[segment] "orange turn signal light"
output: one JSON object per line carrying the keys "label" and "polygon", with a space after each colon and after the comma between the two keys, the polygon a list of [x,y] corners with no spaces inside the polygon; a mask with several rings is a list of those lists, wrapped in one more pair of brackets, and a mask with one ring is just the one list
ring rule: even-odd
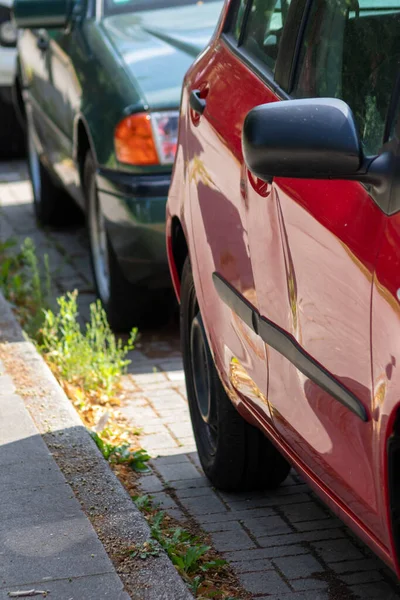
{"label": "orange turn signal light", "polygon": [[139,113],[130,116],[121,121],[116,127],[115,132],[114,140],[117,159],[122,163],[137,165],[155,165],[159,164],[159,158],[153,135],[151,120],[150,115],[146,113]]}

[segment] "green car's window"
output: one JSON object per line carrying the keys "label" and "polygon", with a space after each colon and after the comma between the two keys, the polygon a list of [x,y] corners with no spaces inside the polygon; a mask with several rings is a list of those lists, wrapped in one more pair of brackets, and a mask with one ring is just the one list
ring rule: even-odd
{"label": "green car's window", "polygon": [[[200,3],[199,0],[104,0],[104,12],[106,16],[129,12],[148,11],[174,7],[195,5]],[[201,0],[201,3],[208,3],[215,2],[215,0]],[[222,0],[217,1],[222,4]]]}
{"label": "green car's window", "polygon": [[253,54],[257,58],[264,62],[271,70],[274,70],[278,52],[281,36],[289,8],[290,0],[253,0],[249,15],[246,21],[243,42],[243,46]]}
{"label": "green car's window", "polygon": [[352,108],[366,154],[376,154],[382,146],[387,112],[399,67],[400,55],[399,35],[400,27],[400,0],[314,0],[303,42],[294,96],[299,97],[336,97],[344,100]]}

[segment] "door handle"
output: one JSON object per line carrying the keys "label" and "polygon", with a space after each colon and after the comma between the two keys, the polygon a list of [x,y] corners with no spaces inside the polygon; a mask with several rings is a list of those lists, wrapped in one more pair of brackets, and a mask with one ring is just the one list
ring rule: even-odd
{"label": "door handle", "polygon": [[192,110],[200,115],[202,115],[203,114],[206,107],[206,100],[200,97],[200,90],[193,90],[190,95],[190,106]]}
{"label": "door handle", "polygon": [[49,48],[49,41],[46,37],[42,36],[39,36],[37,40],[37,47],[40,51],[44,52],[45,51]]}

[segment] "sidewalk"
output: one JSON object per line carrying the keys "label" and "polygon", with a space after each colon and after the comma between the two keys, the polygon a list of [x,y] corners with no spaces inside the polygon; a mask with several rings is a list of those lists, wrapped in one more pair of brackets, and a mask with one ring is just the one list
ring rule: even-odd
{"label": "sidewalk", "polygon": [[72,599],[98,600],[104,598],[115,600],[128,600],[129,596],[123,589],[123,585],[88,519],[51,455],[28,412],[21,397],[16,395],[14,385],[0,362],[0,503],[1,507],[0,536],[0,600],[7,599],[9,591],[34,589],[48,591],[48,596],[57,600]]}
{"label": "sidewalk", "polygon": [[103,458],[83,426],[72,406],[32,344],[26,341],[7,304],[0,293],[0,600],[9,599],[9,592],[35,590],[46,592],[50,600],[188,600],[192,597],[167,556],[163,552],[144,561],[130,556],[132,549],[151,539],[148,525]]}

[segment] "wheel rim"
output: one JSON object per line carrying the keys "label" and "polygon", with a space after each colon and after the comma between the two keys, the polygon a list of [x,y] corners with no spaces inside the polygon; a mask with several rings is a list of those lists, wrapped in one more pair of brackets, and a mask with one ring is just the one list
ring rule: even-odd
{"label": "wheel rim", "polygon": [[191,361],[192,375],[195,394],[197,411],[201,419],[200,422],[202,425],[201,430],[203,441],[207,443],[210,452],[214,452],[216,447],[217,435],[217,419],[215,403],[213,399],[211,380],[211,366],[212,358],[208,346],[206,335],[200,314],[199,312],[193,319],[191,327],[190,345],[191,349]]}
{"label": "wheel rim", "polygon": [[110,296],[110,279],[109,258],[106,228],[105,223],[105,219],[100,206],[95,188],[95,184],[93,182],[92,198],[90,214],[90,233],[92,253],[93,263],[98,291],[100,298],[103,303],[107,303]]}
{"label": "wheel rim", "polygon": [[28,158],[31,180],[33,190],[34,200],[36,204],[40,204],[41,198],[41,182],[40,165],[40,161],[39,156],[35,147],[31,126],[30,124],[28,127]]}

